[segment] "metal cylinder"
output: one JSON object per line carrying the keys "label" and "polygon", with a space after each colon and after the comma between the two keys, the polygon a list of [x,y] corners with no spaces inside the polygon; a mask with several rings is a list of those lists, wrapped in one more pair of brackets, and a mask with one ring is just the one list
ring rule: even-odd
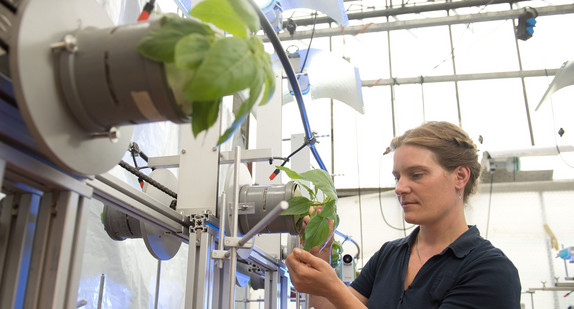
{"label": "metal cylinder", "polygon": [[142,56],[136,49],[143,36],[160,25],[158,20],[154,20],[104,29],[89,27],[78,31],[75,35],[76,50],[61,50],[59,54],[59,68],[58,75],[61,89],[70,110],[81,126],[91,132],[107,132],[111,127],[168,120],[177,123],[190,122],[190,117],[181,110],[168,83],[163,63],[150,60]]}
{"label": "metal cylinder", "polygon": [[[283,185],[253,186],[244,186],[240,189],[239,198],[240,204],[248,204],[255,209],[246,214],[239,215],[239,228],[241,233],[245,234],[260,221],[273,209],[278,206],[279,202],[290,200],[293,196],[300,195],[297,185],[293,181]],[[299,216],[293,215],[281,215],[264,228],[263,232],[272,233],[279,233],[286,232],[295,235],[299,234],[302,227],[302,223]]]}
{"label": "metal cylinder", "polygon": [[111,239],[115,240],[120,241],[124,240],[128,238],[141,238],[142,236],[139,220],[136,219],[110,206],[104,205],[103,212],[101,218],[105,230]]}

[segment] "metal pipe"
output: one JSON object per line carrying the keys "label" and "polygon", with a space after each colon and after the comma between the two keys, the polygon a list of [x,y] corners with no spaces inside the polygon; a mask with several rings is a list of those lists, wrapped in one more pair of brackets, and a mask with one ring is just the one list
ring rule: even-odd
{"label": "metal pipe", "polygon": [[[233,209],[232,230],[231,237],[237,237],[238,229],[238,221],[239,189],[239,166],[241,162],[241,148],[237,145],[235,152],[234,175],[234,188]],[[235,278],[236,274],[237,254],[237,248],[232,246],[231,251],[230,264],[229,287],[229,308],[232,309],[234,308],[235,291]]]}
{"label": "metal pipe", "polygon": [[[222,194],[222,196],[221,209],[219,214],[220,216],[219,236],[218,245],[218,250],[223,251],[224,249],[224,242],[225,232],[226,226],[225,228],[227,212],[226,209],[227,209],[226,204],[227,202],[225,190]],[[217,263],[219,269],[223,269],[223,260],[219,259]]]}
{"label": "metal pipe", "polygon": [[154,305],[154,309],[158,309],[159,299],[160,279],[161,277],[161,261],[162,260],[158,259],[157,269],[156,280],[155,296]]}
{"label": "metal pipe", "polygon": [[[293,93],[297,103],[304,128],[306,141],[313,141],[315,137],[311,130],[308,117],[300,87],[294,70],[285,52],[278,36],[275,32],[272,26],[263,12],[254,0],[248,0],[257,13],[262,27],[267,38],[274,48],[287,76],[288,80],[292,87]],[[311,147],[312,152],[321,169],[327,171],[323,162],[314,147]],[[313,142],[308,145],[313,146]]]}
{"label": "metal pipe", "polygon": [[[499,20],[516,19],[523,10],[509,10],[507,11],[502,11],[452,16],[432,18],[405,20],[401,20],[390,22],[382,22],[370,24],[368,27],[361,25],[345,27],[345,34],[352,35],[359,32],[364,33],[388,31],[440,26],[446,25],[463,24]],[[564,5],[556,5],[537,8],[538,16],[561,15],[574,13],[574,4],[566,4]],[[279,33],[278,39],[289,41],[305,39],[311,37],[312,31],[306,30],[304,31],[296,31],[292,37],[288,32]],[[317,29],[313,34],[313,38],[331,36],[341,36],[342,34],[340,27],[338,28],[331,28]],[[259,36],[263,41],[268,42],[264,36]]]}
{"label": "metal pipe", "polygon": [[98,296],[97,309],[101,309],[102,308],[103,292],[105,279],[105,275],[103,274],[101,274],[100,281],[99,291]]}
{"label": "metal pipe", "polygon": [[[423,76],[424,83],[439,83],[444,82],[467,81],[510,78],[536,77],[549,76],[555,76],[559,69],[541,69],[539,70],[511,71],[503,72],[477,73],[449,75],[429,76]],[[373,80],[362,80],[362,86],[365,87],[384,86],[395,85],[416,84],[421,83],[421,76],[415,77],[393,78]]]}
{"label": "metal pipe", "polygon": [[254,236],[280,215],[282,211],[286,210],[288,208],[288,204],[286,201],[282,201],[274,208],[261,220],[250,230],[239,240],[239,245],[242,246]]}
{"label": "metal pipe", "polygon": [[[377,10],[356,12],[348,12],[347,16],[349,20],[359,20],[369,18],[385,17],[402,15],[407,14],[414,14],[437,11],[450,10],[461,8],[489,5],[503,3],[515,3],[528,0],[467,0],[463,1],[449,1],[444,3],[434,4],[428,4],[408,6],[402,6],[398,8],[389,8],[381,10]],[[306,26],[314,24],[315,18],[301,18],[292,20],[299,26]],[[334,22],[333,18],[327,17],[317,17],[316,22],[317,24]]]}
{"label": "metal pipe", "polygon": [[[521,82],[524,101],[526,115],[529,131],[531,143],[532,147],[535,145],[534,136],[532,127],[532,123],[528,101],[528,97],[526,87],[525,81],[524,77],[521,77]],[[517,53],[517,58],[519,66],[519,70],[522,71],[523,69],[522,61],[519,46],[518,39],[515,35],[514,39]],[[512,24],[513,30],[516,29],[516,24],[515,19],[512,19]],[[511,7],[512,10],[512,4]]]}

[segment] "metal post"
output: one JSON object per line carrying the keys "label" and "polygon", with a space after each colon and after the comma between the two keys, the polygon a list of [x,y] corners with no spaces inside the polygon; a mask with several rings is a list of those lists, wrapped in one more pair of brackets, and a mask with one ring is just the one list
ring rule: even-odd
{"label": "metal post", "polygon": [[105,274],[101,274],[98,295],[97,309],[101,309],[102,307],[103,295],[105,284]]}
{"label": "metal post", "polygon": [[[452,35],[452,27],[449,23],[448,27],[451,51],[451,56],[453,71],[454,76],[458,75],[457,74],[455,61],[454,46]],[[457,105],[457,109],[459,125],[460,126],[462,127],[462,119],[461,112],[459,94],[458,83],[455,79],[454,83],[455,87],[455,93]],[[447,15],[451,15],[448,9],[447,11]]]}
{"label": "metal post", "polygon": [[214,263],[211,259],[211,253],[214,247],[214,237],[210,232],[202,231],[198,232],[190,231],[188,266],[188,270],[186,292],[185,308],[190,309],[211,308],[213,292],[214,270]]}
{"label": "metal post", "polygon": [[[526,113],[529,130],[531,142],[532,147],[533,146],[535,145],[532,127],[532,125],[529,107],[526,89],[525,81],[524,77],[521,77],[521,81],[522,87],[525,106],[525,111]],[[523,70],[518,40],[515,36],[515,43],[517,52],[517,56],[519,67],[520,72],[524,71]],[[515,19],[512,19],[513,30],[516,28]],[[512,10],[512,6],[510,3],[511,8]]]}
{"label": "metal post", "polygon": [[158,308],[159,298],[160,280],[161,276],[161,261],[162,260],[158,259],[157,267],[156,282],[155,298],[154,305],[154,309],[156,309]]}
{"label": "metal post", "polygon": [[39,206],[40,196],[35,194],[22,194],[18,201],[14,200],[9,209],[17,203],[17,213],[14,226],[8,236],[7,252],[9,252],[4,263],[4,269],[0,283],[0,308],[22,308],[24,304],[25,292],[28,277],[33,244],[34,229],[36,222],[36,217]]}
{"label": "metal post", "polygon": [[4,177],[4,173],[6,164],[6,161],[4,159],[0,158],[0,190],[2,187],[2,182]]}
{"label": "metal post", "polygon": [[[227,200],[226,191],[222,192],[221,204],[221,208],[219,213],[219,217],[220,221],[219,231],[218,250],[223,251],[224,249],[224,239],[226,226],[227,206]],[[223,262],[225,262],[221,259],[217,262],[219,270],[223,268]]]}
{"label": "metal post", "polygon": [[288,208],[288,204],[286,201],[282,201],[274,208],[262,219],[249,231],[238,241],[239,245],[242,246],[254,236],[262,230],[273,221],[280,215],[282,211],[286,210]]}
{"label": "metal post", "polygon": [[[237,237],[238,229],[238,221],[239,189],[239,167],[241,163],[241,148],[237,145],[235,152],[234,175],[234,188],[233,211],[233,217],[231,225],[232,229],[231,237]],[[229,308],[234,309],[235,289],[236,264],[237,262],[237,248],[232,246],[231,251],[230,264],[229,287]]]}

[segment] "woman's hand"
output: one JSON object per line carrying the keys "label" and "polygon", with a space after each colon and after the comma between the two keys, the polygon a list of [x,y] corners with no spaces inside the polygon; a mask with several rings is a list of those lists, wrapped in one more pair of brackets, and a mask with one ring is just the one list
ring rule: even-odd
{"label": "woman's hand", "polygon": [[[322,259],[328,263],[330,263],[331,255],[331,247],[334,240],[334,223],[332,219],[327,219],[329,226],[329,238],[322,244],[318,246],[311,248],[310,253]],[[314,212],[320,213],[322,210],[322,206],[312,206],[309,210],[309,215],[305,216],[303,220],[302,230],[300,234],[304,233],[308,223],[310,219]]]}
{"label": "woman's hand", "polygon": [[338,277],[335,271],[328,262],[305,251],[299,248],[295,248],[291,254],[286,259],[286,264],[289,270],[291,280],[295,288],[300,292],[327,297],[333,293],[338,288],[347,288]]}

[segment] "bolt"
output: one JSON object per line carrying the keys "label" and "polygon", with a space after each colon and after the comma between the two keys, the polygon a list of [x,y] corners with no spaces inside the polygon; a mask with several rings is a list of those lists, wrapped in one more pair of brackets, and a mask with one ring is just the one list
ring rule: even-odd
{"label": "bolt", "polygon": [[116,143],[118,142],[120,137],[120,133],[118,129],[116,127],[112,127],[108,132],[100,132],[94,133],[92,134],[92,138],[109,138],[111,142]]}
{"label": "bolt", "polygon": [[185,148],[184,150],[183,148],[181,151],[181,154],[185,154],[186,152]]}
{"label": "bolt", "polygon": [[225,240],[225,244],[229,245],[230,244],[230,240]]}
{"label": "bolt", "polygon": [[63,41],[51,44],[50,48],[54,50],[61,49],[65,49],[69,52],[73,53],[77,51],[78,49],[77,43],[77,39],[72,35],[71,34],[67,34],[66,36],[65,34]]}

